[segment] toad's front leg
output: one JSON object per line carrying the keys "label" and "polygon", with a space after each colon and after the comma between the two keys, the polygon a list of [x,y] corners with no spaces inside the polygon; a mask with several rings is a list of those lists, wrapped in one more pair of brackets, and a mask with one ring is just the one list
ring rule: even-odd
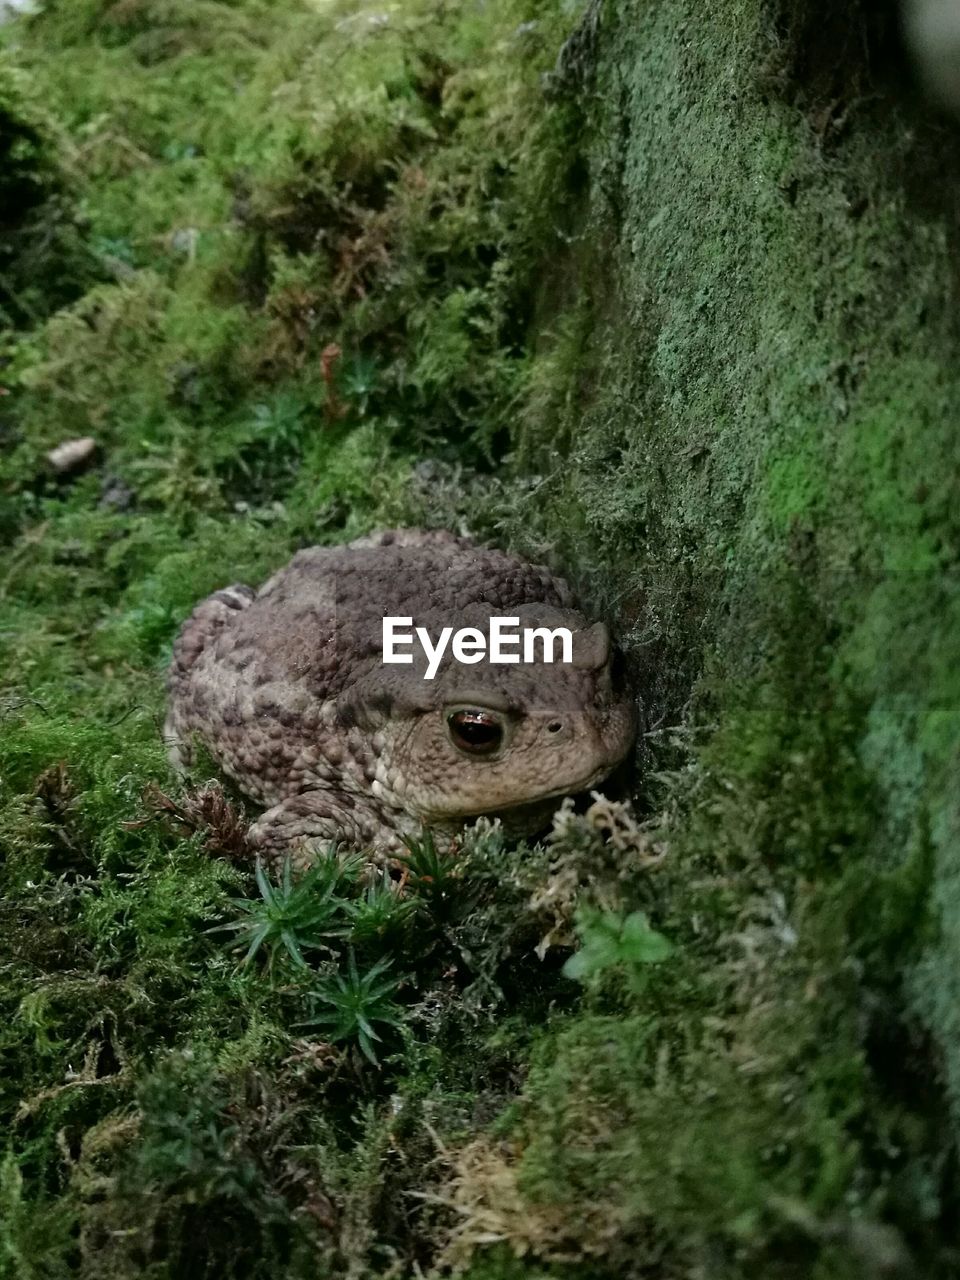
{"label": "toad's front leg", "polygon": [[373,804],[362,796],[335,790],[316,790],[292,795],[265,812],[248,830],[248,842],[253,851],[267,862],[276,863],[289,853],[296,867],[304,869],[315,861],[318,853],[317,845],[324,843],[345,843],[355,849],[372,849],[378,861],[402,851],[402,843]]}

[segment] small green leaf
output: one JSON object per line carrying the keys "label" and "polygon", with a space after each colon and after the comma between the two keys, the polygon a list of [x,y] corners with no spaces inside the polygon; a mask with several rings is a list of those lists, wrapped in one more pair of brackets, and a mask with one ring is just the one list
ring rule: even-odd
{"label": "small green leaf", "polygon": [[333,1006],[332,1010],[317,1014],[303,1024],[332,1026],[331,1041],[355,1040],[366,1057],[375,1065],[377,1061],[373,1042],[382,1040],[374,1025],[400,1027],[402,1010],[391,998],[399,985],[399,980],[383,976],[392,963],[386,959],[379,961],[364,973],[360,974],[353,949],[348,952],[346,974],[338,973],[316,987],[313,994],[315,1000]]}
{"label": "small green leaf", "polygon": [[317,862],[303,877],[295,878],[290,857],[285,860],[277,883],[273,883],[258,859],[254,875],[260,892],[260,899],[239,901],[236,906],[242,918],[215,927],[234,936],[228,945],[232,949],[247,949],[242,964],[249,964],[262,948],[268,953],[267,970],[270,974],[279,959],[286,958],[299,970],[308,968],[303,951],[328,946],[325,940],[348,932],[348,903],[337,893],[353,875],[352,867],[345,868],[335,854]]}
{"label": "small green leaf", "polygon": [[643,912],[637,911],[628,916],[623,923],[622,934],[622,947],[626,956],[635,963],[654,963],[664,960],[673,953],[673,945],[665,936],[650,927],[647,917]]}
{"label": "small green leaf", "polygon": [[611,911],[583,908],[577,915],[577,929],[582,947],[566,961],[562,971],[568,978],[588,984],[599,979],[607,971],[618,968],[625,969],[632,986],[638,986],[641,967],[666,960],[674,952],[673,944],[662,934],[651,927],[644,911],[635,911],[624,918]]}

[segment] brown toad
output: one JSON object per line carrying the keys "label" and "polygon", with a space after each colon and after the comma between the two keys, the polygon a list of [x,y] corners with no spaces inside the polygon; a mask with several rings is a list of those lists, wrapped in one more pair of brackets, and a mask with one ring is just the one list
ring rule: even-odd
{"label": "brown toad", "polygon": [[[625,757],[635,736],[635,706],[615,681],[609,635],[603,623],[590,624],[575,608],[570,587],[545,568],[445,533],[397,529],[340,547],[304,549],[257,591],[241,585],[218,591],[199,604],[177,637],[169,677],[170,707],[165,731],[176,766],[188,765],[194,738],[204,744],[228,776],[267,810],[249,831],[251,845],[270,859],[290,849],[305,861],[314,842],[341,840],[388,856],[424,824],[447,836],[478,815],[499,816],[511,832],[530,833],[544,825],[559,798],[595,786]],[[411,666],[383,663],[383,617],[408,617],[436,638],[443,626],[486,628],[492,615],[520,618],[522,627],[565,627],[573,633],[572,662],[521,661],[511,665],[457,661],[448,647],[433,679],[425,679],[426,659],[414,645]]]}

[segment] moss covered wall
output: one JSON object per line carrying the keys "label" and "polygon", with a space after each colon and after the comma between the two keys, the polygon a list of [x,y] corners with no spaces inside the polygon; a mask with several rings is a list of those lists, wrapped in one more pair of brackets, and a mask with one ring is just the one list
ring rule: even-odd
{"label": "moss covered wall", "polygon": [[[586,114],[589,214],[568,262],[578,314],[554,343],[551,368],[575,368],[574,388],[561,382],[552,408],[522,430],[521,447],[553,475],[551,533],[607,568],[656,723],[677,724],[685,697],[706,734],[668,819],[674,837],[668,908],[704,964],[704,914],[736,950],[752,894],[773,892],[790,922],[790,961],[767,941],[780,1024],[756,993],[712,992],[710,1016],[732,1016],[724,1049],[684,1023],[708,1057],[690,1076],[681,1056],[672,1083],[700,1097],[687,1113],[688,1135],[615,1082],[622,1069],[597,1066],[597,1044],[570,1038],[557,1063],[535,1078],[534,1130],[582,1070],[617,1099],[649,1137],[603,1143],[644,1189],[618,1193],[616,1174],[593,1193],[664,1222],[681,1206],[662,1186],[714,1145],[732,1171],[741,1142],[755,1154],[770,1133],[790,1130],[789,1105],[762,1114],[785,1079],[807,1092],[801,1128],[810,1136],[838,1120],[837,1061],[844,1059],[853,1110],[880,1132],[903,1107],[926,1113],[933,1134],[943,1122],[936,1090],[946,1090],[955,1127],[960,1103],[958,1012],[960,657],[957,484],[960,443],[957,283],[957,132],[916,95],[889,7],[671,1],[593,6],[561,57],[558,79]],[[534,1185],[577,1198],[585,1185],[561,1150],[586,1120],[575,1104],[570,1128],[552,1143],[535,1138],[527,1162]],[[727,1224],[751,1177],[781,1179],[747,1159],[721,1183],[719,1219]],[[927,1146],[927,1186],[942,1178],[954,1139]],[[908,1236],[938,1209],[906,1198],[897,1211]],[[905,1163],[894,1157],[881,1180],[903,1181]],[[762,1105],[754,1091],[765,1076],[771,1091]],[[649,740],[656,769],[664,733]],[[826,1178],[828,1141],[814,1162]],[[702,875],[714,878],[714,895],[703,896]]]}
{"label": "moss covered wall", "polygon": [[[951,820],[958,738],[957,560],[958,372],[956,130],[914,100],[907,73],[856,6],[849,6],[819,79],[796,66],[805,25],[771,4],[636,4],[605,12],[590,53],[582,55],[577,86],[591,123],[592,219],[582,235],[578,295],[593,321],[584,326],[590,373],[564,424],[570,444],[557,509],[572,510],[626,583],[676,593],[677,578],[699,581],[714,708],[763,719],[757,694],[780,650],[822,644],[824,688],[863,717],[855,754],[878,794],[876,864],[895,867],[918,839],[933,839],[943,891],[954,875],[956,830]],[[556,427],[546,413],[522,438],[533,451]],[[812,710],[817,688],[799,686],[794,713]],[[799,616],[784,596],[788,577],[799,592]],[[596,270],[597,244],[605,244],[602,276]],[[950,914],[945,914],[942,946],[949,946]]]}

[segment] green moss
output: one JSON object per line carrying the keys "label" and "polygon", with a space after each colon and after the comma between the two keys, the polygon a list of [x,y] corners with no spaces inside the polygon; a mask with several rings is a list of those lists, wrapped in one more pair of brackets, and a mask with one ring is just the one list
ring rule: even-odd
{"label": "green moss", "polygon": [[[436,1150],[419,1108],[445,1133],[465,1133],[474,1107],[493,1113],[530,1031],[492,1032],[493,1009],[542,1021],[560,981],[557,965],[511,973],[508,959],[536,937],[525,887],[499,885],[497,839],[451,899],[443,925],[386,921],[373,899],[342,919],[368,967],[390,942],[412,1031],[393,1042],[379,1074],[302,1029],[313,1008],[307,991],[238,968],[215,929],[252,890],[250,870],[211,855],[234,847],[238,819],[220,793],[174,791],[160,740],[164,669],[175,628],[200,596],[230,580],[260,581],[299,544],[363,533],[376,520],[416,519],[432,499],[409,488],[410,465],[425,449],[487,456],[518,396],[527,366],[522,340],[528,225],[520,192],[537,181],[527,111],[556,47],[555,16],[518,3],[455,16],[426,3],[389,16],[304,5],[59,4],[4,34],[69,154],[101,280],[68,306],[47,266],[37,277],[39,305],[5,352],[5,449],[0,471],[3,535],[11,547],[2,575],[4,685],[0,825],[4,845],[3,1076],[0,1105],[8,1138],[0,1271],[11,1276],[335,1275],[430,1257],[444,1217],[409,1197],[431,1183]],[[44,454],[63,439],[90,433],[99,447],[93,468],[63,480],[50,473]],[[36,173],[55,183],[55,145],[38,130]],[[337,949],[314,956],[329,986]]]}
{"label": "green moss", "polygon": [[[712,727],[687,779],[649,798],[667,806],[672,864],[656,874],[664,932],[679,939],[695,920],[685,986],[650,1019],[649,1009],[594,1025],[577,1019],[530,1076],[522,1176],[540,1204],[565,1205],[571,1232],[623,1270],[638,1265],[610,1243],[640,1240],[667,1274],[878,1274],[917,1248],[927,1270],[948,1266],[938,1234],[950,1195],[951,1132],[942,1096],[914,1088],[910,1061],[951,1084],[958,1060],[952,982],[957,732],[952,569],[955,521],[942,494],[956,468],[955,310],[944,286],[952,270],[948,214],[930,185],[933,166],[943,166],[939,189],[956,189],[956,148],[888,76],[887,45],[867,65],[855,51],[880,38],[867,11],[829,20],[846,31],[841,58],[804,28],[802,62],[765,5],[730,2],[707,14],[681,3],[605,12],[592,55],[591,216],[568,262],[590,300],[597,336],[554,373],[560,439],[570,441],[562,474],[547,451],[558,429],[547,413],[522,427],[522,448],[551,472],[538,527],[581,555],[584,530],[597,563],[615,565],[621,620],[647,671],[650,720],[673,724],[689,691],[690,645],[699,653],[693,719]],[[755,957],[735,964],[726,984],[723,940]],[[879,1153],[894,1130],[898,1155],[887,1166]],[[606,233],[610,247],[598,270],[596,241]],[[569,393],[571,368],[586,399]],[[653,760],[672,755],[654,739]]]}
{"label": "green moss", "polygon": [[0,198],[2,242],[0,249],[0,336],[5,351],[11,327],[39,323],[57,307],[76,298],[98,275],[96,260],[85,239],[66,140],[51,115],[43,110],[27,76],[0,50]]}

